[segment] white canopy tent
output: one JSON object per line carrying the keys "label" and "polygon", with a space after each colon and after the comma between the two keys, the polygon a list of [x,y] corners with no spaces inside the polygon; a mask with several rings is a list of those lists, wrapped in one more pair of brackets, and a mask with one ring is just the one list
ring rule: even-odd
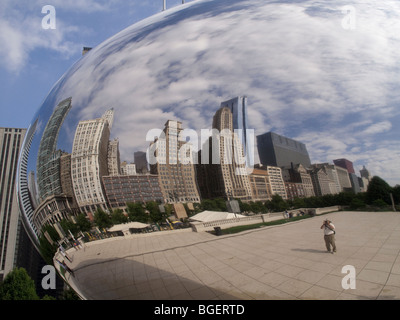
{"label": "white canopy tent", "polygon": [[190,221],[208,222],[213,221],[219,220],[223,220],[246,217],[244,215],[232,213],[230,212],[207,211],[203,211],[189,218]]}
{"label": "white canopy tent", "polygon": [[115,225],[107,230],[107,231],[111,232],[115,232],[120,231],[124,233],[129,231],[131,229],[143,229],[149,227],[150,225],[144,223],[136,222],[132,222],[128,223]]}

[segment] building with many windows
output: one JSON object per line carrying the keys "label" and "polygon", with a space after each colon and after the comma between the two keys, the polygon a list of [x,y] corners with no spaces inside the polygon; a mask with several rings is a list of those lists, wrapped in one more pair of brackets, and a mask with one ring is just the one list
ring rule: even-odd
{"label": "building with many windows", "polygon": [[[285,182],[289,198],[299,196],[304,192],[304,197],[310,197],[315,196],[313,184],[310,175],[307,170],[303,165],[299,164],[294,165],[292,162],[291,166],[282,168],[282,175]],[[301,187],[297,186],[301,183]],[[288,184],[286,183],[290,183],[290,187]]]}
{"label": "building with many windows", "polygon": [[120,208],[125,208],[127,203],[131,203],[138,202],[145,203],[150,201],[154,201],[164,203],[164,199],[159,184],[158,175],[148,175],[131,175],[109,176],[104,176],[102,177],[104,185],[106,198],[111,209]]}
{"label": "building with many windows", "polygon": [[200,202],[200,195],[198,189],[195,170],[192,144],[178,139],[179,135],[182,130],[182,123],[178,121],[169,120],[165,123],[165,127],[161,135],[150,145],[150,149],[155,160],[151,165],[151,174],[158,174],[159,184],[164,198],[167,203],[192,202]]}
{"label": "building with many windows", "polygon": [[267,166],[265,167],[268,173],[271,189],[272,195],[276,194],[280,195],[283,199],[288,199],[285,185],[282,174],[282,170],[280,167],[272,166]]}
{"label": "building with many windows", "polygon": [[227,199],[235,198],[244,201],[248,201],[252,200],[252,193],[248,174],[246,168],[246,159],[244,155],[243,146],[240,137],[234,133],[233,117],[233,113],[231,109],[225,106],[221,108],[214,114],[212,127],[213,129],[212,135],[203,146],[201,153],[201,167],[199,171],[204,176],[200,178],[202,189],[207,190],[203,193],[213,198],[220,197]]}
{"label": "building with many windows", "polygon": [[351,191],[352,189],[348,171],[345,168],[335,165],[336,170],[339,182],[340,188],[340,192],[342,192]]}
{"label": "building with many windows", "polygon": [[118,139],[113,139],[115,140],[109,141],[108,148],[108,169],[109,175],[113,176],[121,174],[120,161],[119,143]]}
{"label": "building with many windows", "polygon": [[329,194],[331,194],[331,182],[327,173],[324,167],[312,167],[309,171],[312,181],[314,187],[314,191],[316,196],[321,196]]}
{"label": "building with many windows", "polygon": [[15,188],[16,184],[18,159],[23,140],[26,133],[26,129],[14,128],[0,128],[0,281],[10,271],[16,266],[19,233],[22,227],[19,217],[19,211]]}
{"label": "building with many windows", "polygon": [[100,118],[89,120],[80,121],[76,129],[73,144],[71,158],[71,173],[75,198],[80,209],[89,215],[95,212],[97,208],[107,209],[106,201],[101,180],[103,176],[109,175],[108,164],[110,128],[112,125],[113,113],[113,109],[110,109]]}
{"label": "building with many windows", "polygon": [[37,180],[39,195],[41,201],[45,200],[48,196],[61,194],[62,190],[60,178],[60,158],[63,153],[61,150],[57,150],[57,144],[60,128],[71,108],[71,97],[62,101],[57,105],[49,119],[44,130],[40,143],[37,160]]}
{"label": "building with many windows", "polygon": [[271,200],[273,194],[272,193],[271,186],[269,178],[268,171],[257,168],[256,167],[250,175],[249,174],[249,179],[252,193],[252,197],[253,201],[262,201]]}
{"label": "building with many windows", "polygon": [[229,108],[232,114],[232,131],[236,131],[239,136],[240,141],[243,149],[243,154],[246,160],[246,167],[254,167],[254,137],[251,133],[248,126],[247,105],[247,96],[239,96],[222,102],[220,108]]}

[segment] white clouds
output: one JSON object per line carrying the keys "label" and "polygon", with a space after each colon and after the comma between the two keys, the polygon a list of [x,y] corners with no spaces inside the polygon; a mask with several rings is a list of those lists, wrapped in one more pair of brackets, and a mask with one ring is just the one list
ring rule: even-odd
{"label": "white clouds", "polygon": [[390,121],[384,121],[377,123],[373,124],[363,131],[362,134],[367,135],[372,135],[389,131],[392,127],[392,125]]}
{"label": "white clouds", "polygon": [[[3,5],[3,10],[0,14],[0,40],[2,44],[0,47],[0,66],[10,72],[18,73],[28,62],[32,51],[41,48],[53,50],[67,56],[77,51],[71,48],[71,42],[66,39],[66,35],[75,33],[79,30],[73,26],[66,26],[61,19],[56,16],[57,26],[55,30],[50,29],[46,30],[42,29],[42,20],[46,15],[41,13],[42,7],[25,1],[26,7],[21,2],[19,7],[15,7],[12,3],[6,1]],[[27,12],[32,13],[27,16]]]}

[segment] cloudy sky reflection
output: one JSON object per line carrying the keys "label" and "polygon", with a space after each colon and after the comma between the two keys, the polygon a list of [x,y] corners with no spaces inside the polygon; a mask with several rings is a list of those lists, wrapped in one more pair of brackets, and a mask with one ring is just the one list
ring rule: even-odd
{"label": "cloudy sky reflection", "polygon": [[121,160],[133,161],[133,152],[147,149],[146,134],[152,128],[162,128],[168,119],[183,121],[183,127],[197,130],[211,128],[212,117],[222,101],[242,94],[248,97],[249,124],[256,135],[272,131],[306,143],[312,162],[330,162],[337,158],[346,158],[354,162],[358,170],[363,165],[393,185],[400,182],[400,148],[399,137],[400,107],[399,63],[398,53],[400,49],[400,4],[396,1],[366,1],[354,4],[356,23],[354,30],[347,30],[342,26],[343,17],[342,8],[350,3],[346,1],[296,1],[209,0],[194,1],[148,18],[124,30],[95,48],[73,66],[53,89],[38,114],[47,119],[58,102],[72,96],[72,108],[60,132],[59,147],[71,153],[74,129],[79,121],[100,117],[108,108],[115,108],[115,117],[111,136],[120,140]]}

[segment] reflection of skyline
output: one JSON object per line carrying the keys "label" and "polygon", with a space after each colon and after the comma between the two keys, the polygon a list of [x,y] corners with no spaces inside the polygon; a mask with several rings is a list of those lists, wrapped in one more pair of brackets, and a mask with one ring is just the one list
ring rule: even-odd
{"label": "reflection of skyline", "polygon": [[37,181],[39,192],[39,196],[41,201],[45,200],[48,196],[56,194],[57,195],[62,193],[62,189],[60,179],[60,158],[62,154],[62,150],[56,150],[59,132],[63,122],[71,108],[71,98],[67,98],[59,103],[51,115],[43,132],[39,148],[37,162]]}
{"label": "reflection of skyline", "polygon": [[[213,113],[211,107],[237,92],[246,93],[252,106],[248,119],[250,127],[263,128],[262,132],[271,131],[305,142],[314,160],[324,162],[343,156],[353,160],[356,165],[377,163],[376,173],[392,180],[397,174],[398,151],[393,152],[395,133],[393,107],[397,102],[394,94],[387,95],[387,86],[398,82],[382,76],[382,70],[393,70],[393,50],[383,51],[372,44],[388,35],[382,32],[384,27],[364,12],[359,12],[363,21],[376,25],[376,30],[361,29],[343,34],[339,19],[339,3],[332,4],[325,1],[318,3],[296,2],[286,6],[277,1],[272,3],[238,0],[219,0],[206,3],[194,2],[190,8],[166,12],[162,19],[149,19],[120,32],[89,52],[70,69],[52,92],[52,99],[60,100],[74,95],[74,115],[82,119],[93,119],[101,105],[117,106],[123,117],[115,120],[113,133],[124,147],[120,149],[122,160],[130,160],[130,150],[144,150],[140,134],[169,119],[175,119],[184,123],[186,127],[196,130],[209,127],[207,120]],[[61,140],[71,143],[73,136],[66,126]],[[379,9],[371,5],[372,12],[387,11],[390,5]],[[75,127],[79,120],[72,117],[69,125]],[[372,141],[372,133],[379,134],[379,142]],[[261,30],[272,30],[279,33],[266,33]],[[326,7],[334,7],[327,15]],[[374,61],[366,68],[365,61]],[[297,30],[294,38],[291,30]],[[386,174],[388,166],[392,174]],[[328,27],[330,31],[328,38],[326,32]],[[399,35],[390,33],[395,39]]]}
{"label": "reflection of skyline", "polygon": [[[117,115],[113,127],[113,136],[118,138],[122,160],[130,160],[132,151],[143,150],[145,132],[172,119],[182,122],[186,128],[197,130],[210,127],[209,119],[215,112],[214,106],[237,93],[246,93],[252,106],[248,116],[249,125],[265,132],[272,131],[306,143],[315,161],[324,161],[344,157],[354,160],[356,166],[361,163],[373,168],[377,175],[384,174],[394,181],[398,171],[398,158],[396,126],[392,125],[398,119],[396,88],[397,71],[394,41],[399,36],[390,29],[386,32],[381,32],[395,21],[392,16],[383,22],[373,18],[375,13],[390,12],[390,5],[374,6],[368,1],[360,6],[369,10],[359,10],[360,24],[368,27],[345,33],[340,25],[340,3],[318,2],[266,2],[250,0],[197,1],[185,10],[176,9],[138,23],[113,36],[89,52],[68,71],[55,85],[39,110],[43,128],[56,104],[67,97],[73,96],[74,106],[59,131],[58,148],[70,152],[78,123],[83,119],[93,119],[105,111],[101,106],[117,106]],[[39,128],[33,144],[30,161],[34,161],[43,129]],[[379,139],[371,141],[378,133]],[[387,46],[375,45],[384,42]]]}

